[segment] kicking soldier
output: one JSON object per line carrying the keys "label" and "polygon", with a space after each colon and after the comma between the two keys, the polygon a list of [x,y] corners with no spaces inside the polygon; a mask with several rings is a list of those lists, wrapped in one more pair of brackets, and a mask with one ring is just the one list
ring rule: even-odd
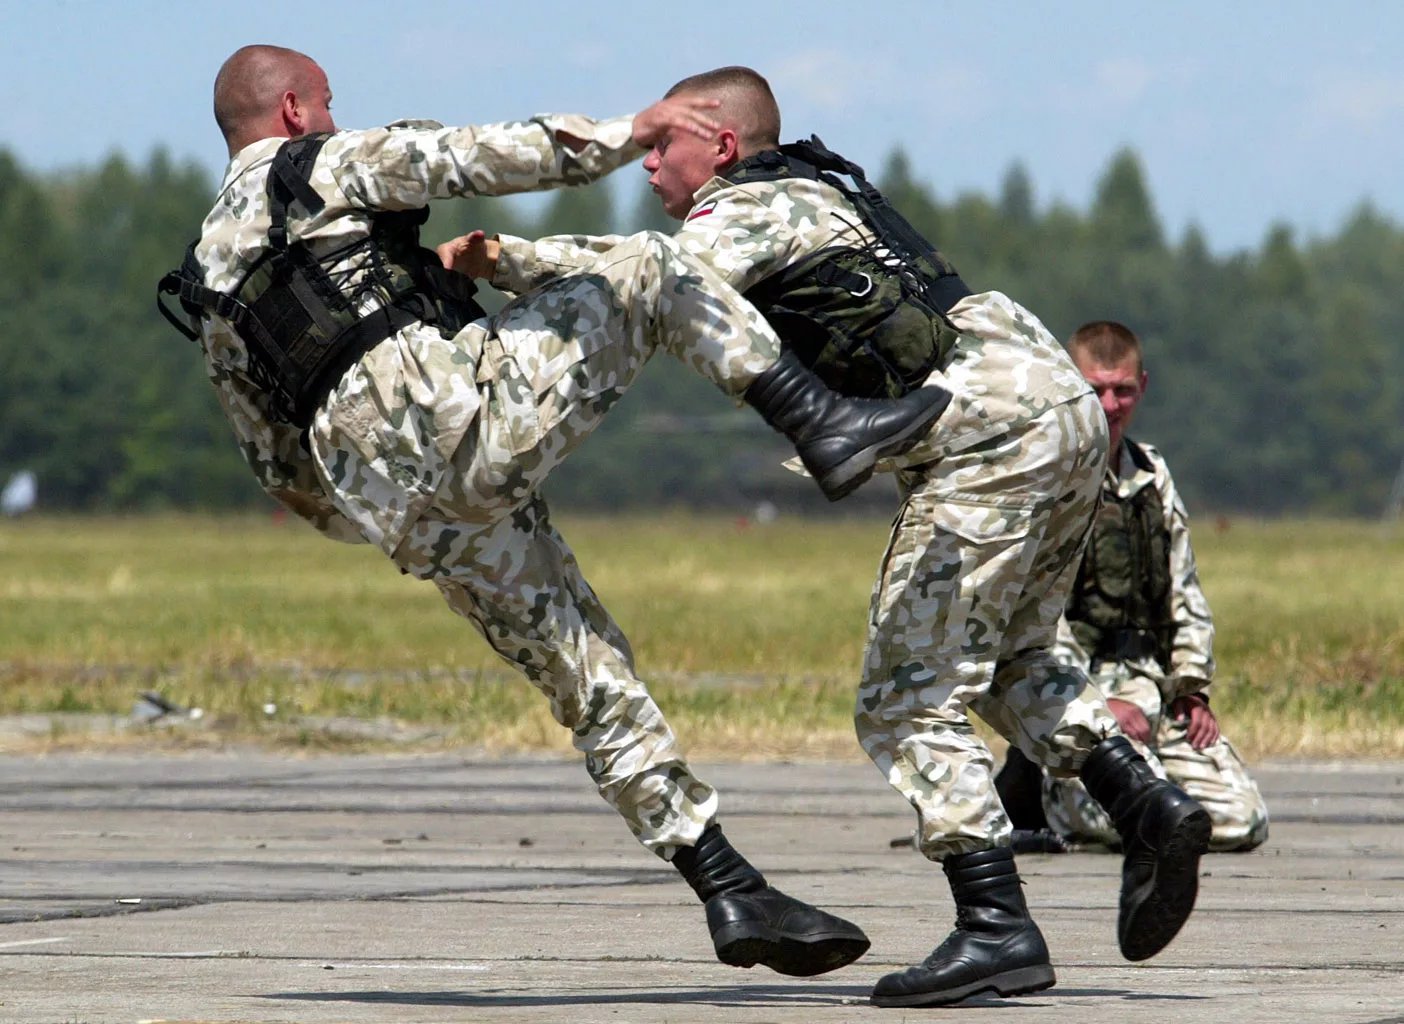
{"label": "kicking soldier", "polygon": [[304,53],[253,45],[233,53],[216,78],[213,108],[231,156],[217,199],[183,268],[160,283],[198,323],[167,315],[202,344],[210,379],[250,466],[266,492],[333,538],[374,543],[405,572],[434,582],[448,602],[545,695],[557,720],[569,729],[602,796],[618,811],[643,845],[674,864],[701,897],[719,959],[744,968],[760,963],[791,976],[818,974],[850,963],[869,947],[860,928],[776,891],[730,844],[717,826],[718,795],[691,771],[661,713],[637,675],[627,640],[587,584],[537,490],[545,478],[592,431],[656,350],[670,352],[788,435],[826,493],[839,498],[867,478],[876,459],[904,448],[930,428],[946,397],[930,388],[890,402],[839,397],[782,347],[765,321],[719,276],[664,235],[640,236],[596,261],[588,272],[546,284],[487,318],[417,239],[429,200],[471,194],[495,195],[589,181],[642,154],[665,133],[711,133],[714,102],[692,98],[667,98],[634,116],[602,121],[571,115],[460,129],[413,121],[365,131],[337,131],[326,73]]}

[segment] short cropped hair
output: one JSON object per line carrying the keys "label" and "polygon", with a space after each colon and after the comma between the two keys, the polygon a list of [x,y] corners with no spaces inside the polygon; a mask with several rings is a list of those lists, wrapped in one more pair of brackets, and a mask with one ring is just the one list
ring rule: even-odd
{"label": "short cropped hair", "polygon": [[284,90],[302,91],[311,87],[317,64],[306,54],[280,46],[255,44],[242,47],[229,57],[221,67],[215,79],[213,101],[216,122],[227,141],[236,140],[250,123],[276,110]]}
{"label": "short cropped hair", "polygon": [[1136,334],[1123,324],[1115,321],[1101,320],[1086,323],[1077,329],[1068,340],[1066,347],[1074,357],[1083,354],[1100,365],[1111,366],[1121,362],[1129,355],[1135,355],[1137,374],[1143,372],[1143,357],[1141,343]]}
{"label": "short cropped hair", "polygon": [[667,91],[666,98],[685,93],[703,94],[720,100],[719,119],[737,131],[745,155],[761,150],[779,146],[780,112],[773,93],[766,79],[753,69],[742,66],[728,66],[684,78]]}

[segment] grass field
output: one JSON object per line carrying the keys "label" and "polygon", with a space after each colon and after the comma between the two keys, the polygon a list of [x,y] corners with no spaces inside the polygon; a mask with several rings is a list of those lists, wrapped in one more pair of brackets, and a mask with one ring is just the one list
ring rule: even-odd
{"label": "grass field", "polygon": [[[493,750],[568,749],[568,737],[550,718],[543,699],[494,657],[474,631],[447,610],[433,587],[402,576],[374,549],[327,543],[301,524],[252,517],[44,518],[0,522],[0,715],[47,713],[51,726],[41,738],[0,738],[0,746],[130,742],[184,744],[255,741],[306,746],[412,744],[418,748],[469,745]],[[884,521],[786,521],[760,526],[722,518],[558,518],[592,582],[632,640],[639,668],[692,752],[764,757],[858,757],[850,719],[868,592],[888,528]],[[1217,618],[1220,669],[1213,700],[1228,733],[1248,758],[1276,755],[1395,757],[1404,755],[1404,529],[1345,522],[1235,522],[1203,523],[1195,536],[1202,576]],[[141,690],[205,711],[198,727],[92,734],[83,715],[125,716]],[[347,728],[346,721],[379,723],[379,729]]]}

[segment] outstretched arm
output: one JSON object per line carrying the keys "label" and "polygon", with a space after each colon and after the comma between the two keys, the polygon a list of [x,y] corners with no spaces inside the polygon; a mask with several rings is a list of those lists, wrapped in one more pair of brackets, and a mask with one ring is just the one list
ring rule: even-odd
{"label": "outstretched arm", "polygon": [[[768,207],[763,196],[753,190],[725,189],[705,206],[706,213],[682,224],[672,236],[681,248],[705,264],[741,293],[785,265],[804,247],[796,232]],[[594,257],[620,243],[626,236],[559,235],[533,240],[498,235],[499,246],[490,282],[499,289],[520,293],[587,265]]]}
{"label": "outstretched arm", "polygon": [[580,115],[538,115],[530,120],[454,128],[429,121],[402,121],[382,129],[339,133],[329,139],[323,151],[339,187],[356,205],[387,210],[419,208],[433,199],[470,195],[496,196],[589,183],[641,156],[660,134],[673,129],[704,135],[716,124],[706,114],[716,101],[680,97],[657,102],[638,114],[599,121]]}

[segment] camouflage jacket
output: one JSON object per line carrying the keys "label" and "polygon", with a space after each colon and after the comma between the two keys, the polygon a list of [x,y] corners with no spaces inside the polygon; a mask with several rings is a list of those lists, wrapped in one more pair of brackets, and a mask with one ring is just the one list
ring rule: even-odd
{"label": "camouflage jacket", "polygon": [[1137,446],[1151,463],[1151,472],[1137,466],[1124,442],[1117,454],[1117,473],[1109,469],[1103,483],[1104,493],[1124,501],[1146,487],[1157,488],[1170,541],[1171,616],[1174,626],[1167,671],[1151,655],[1124,666],[1093,666],[1090,654],[1078,643],[1066,618],[1060,620],[1055,654],[1062,660],[1077,664],[1095,675],[1101,671],[1127,669],[1156,678],[1166,701],[1207,688],[1215,670],[1213,651],[1214,628],[1210,608],[1201,586],[1190,540],[1187,514],[1163,456],[1151,445],[1137,441]]}
{"label": "camouflage jacket", "polygon": [[[960,336],[947,357],[927,380],[952,392],[952,403],[925,440],[886,468],[915,467],[1011,431],[1049,409],[1089,392],[1089,387],[1054,338],[1030,314],[1001,293],[989,292],[964,298],[948,314]],[[674,236],[684,250],[701,259],[742,294],[768,276],[827,246],[855,241],[868,235],[854,208],[835,188],[821,182],[796,178],[738,184],[714,177],[695,193],[694,206]],[[588,264],[593,257],[618,243],[619,237],[558,236],[533,241],[504,236],[492,284],[519,293]]]}
{"label": "camouflage jacket", "polygon": [[[369,540],[391,553],[430,501],[479,406],[475,369],[485,325],[471,325],[455,340],[424,324],[413,324],[377,345],[349,370],[316,415],[305,439],[297,428],[270,420],[265,395],[249,381],[247,349],[228,322],[207,316],[202,327],[207,370],[244,455],[264,490],[328,535],[347,541]],[[368,236],[373,212],[421,208],[433,199],[470,195],[500,195],[591,181],[643,154],[632,140],[632,116],[597,122],[586,117],[543,115],[528,121],[452,129],[429,121],[399,122],[380,129],[337,132],[321,147],[310,181],[327,206],[313,217],[296,204],[289,209],[289,233],[324,254]],[[267,174],[281,137],[252,143],[231,158],[213,209],[205,220],[196,253],[208,287],[230,294],[268,244]],[[588,143],[575,153],[558,140],[561,131]],[[361,273],[357,266],[342,266],[350,295]]]}

